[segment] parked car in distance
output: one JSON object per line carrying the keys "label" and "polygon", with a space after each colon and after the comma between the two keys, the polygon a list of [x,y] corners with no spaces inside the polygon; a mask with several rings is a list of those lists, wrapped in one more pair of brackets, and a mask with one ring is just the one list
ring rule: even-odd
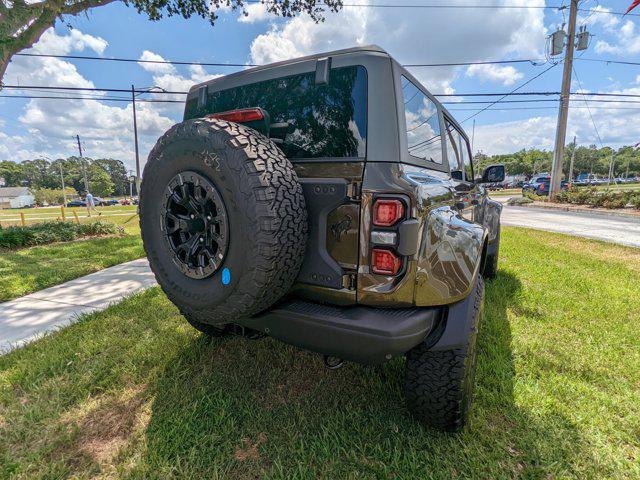
{"label": "parked car in distance", "polygon": [[95,203],[98,206],[108,206],[119,205],[119,204],[118,200],[114,199],[104,199],[97,197]]}
{"label": "parked car in distance", "polygon": [[[523,194],[527,192],[535,194],[541,196],[547,196],[550,188],[550,177],[535,177],[532,182],[523,185],[522,190]],[[570,189],[570,184],[566,181],[561,181],[561,190],[566,190]]]}
{"label": "parked car in distance", "polygon": [[77,200],[74,200],[67,202],[67,207],[84,207],[86,206],[86,202],[80,199],[75,199]]}

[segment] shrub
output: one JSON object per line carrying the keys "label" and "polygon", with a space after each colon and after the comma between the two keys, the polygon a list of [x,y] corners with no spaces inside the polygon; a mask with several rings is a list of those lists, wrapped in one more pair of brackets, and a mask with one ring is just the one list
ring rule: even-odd
{"label": "shrub", "polygon": [[46,222],[25,226],[13,226],[5,228],[0,227],[0,247],[11,249],[57,242],[72,241],[79,237],[94,235],[103,235],[116,233],[116,229],[115,225],[101,222],[97,222],[80,224],[74,224],[69,222],[55,221],[53,222]]}
{"label": "shrub", "polygon": [[640,191],[619,191],[605,190],[600,192],[594,187],[581,188],[571,191],[564,191],[554,197],[554,200],[561,203],[568,203],[580,205],[586,205],[594,207],[601,207],[613,209],[625,208],[629,203],[635,208],[640,210]]}

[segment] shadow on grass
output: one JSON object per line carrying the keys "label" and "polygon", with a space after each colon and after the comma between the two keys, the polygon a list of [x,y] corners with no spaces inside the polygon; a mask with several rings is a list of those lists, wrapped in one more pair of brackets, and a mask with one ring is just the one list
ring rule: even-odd
{"label": "shadow on grass", "polygon": [[403,361],[398,360],[379,367],[367,367],[352,364],[338,371],[329,371],[323,367],[319,356],[267,339],[253,342],[239,338],[215,339],[197,338],[174,356],[152,388],[154,397],[147,432],[146,458],[138,464],[140,469],[154,475],[220,475],[235,478],[277,477],[282,478],[343,478],[348,476],[449,478],[455,476],[492,478],[522,476],[536,477],[571,472],[575,455],[579,455],[581,442],[575,426],[556,409],[554,414],[537,415],[514,401],[516,375],[508,311],[519,303],[521,284],[515,276],[501,271],[496,279],[487,283],[485,314],[480,333],[476,396],[469,428],[460,434],[452,435],[421,428],[410,417],[404,405],[402,391]]}

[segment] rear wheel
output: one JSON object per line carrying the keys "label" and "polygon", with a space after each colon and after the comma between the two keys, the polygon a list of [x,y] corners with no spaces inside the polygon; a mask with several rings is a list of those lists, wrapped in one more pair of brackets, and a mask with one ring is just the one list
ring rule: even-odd
{"label": "rear wheel", "polygon": [[484,294],[484,282],[479,274],[476,283],[470,295],[462,303],[463,310],[471,317],[467,319],[456,319],[456,321],[468,320],[468,328],[465,344],[455,348],[444,350],[432,349],[432,346],[423,342],[407,353],[405,369],[405,392],[408,409],[417,420],[426,425],[448,431],[460,431],[466,424],[473,394],[476,365],[476,340],[479,321],[481,317]]}
{"label": "rear wheel", "polygon": [[195,119],[176,125],[160,138],[150,154],[145,169],[140,198],[140,218],[142,237],[152,271],[163,290],[194,327],[208,334],[219,335],[221,326],[211,329],[204,325],[230,324],[266,309],[288,291],[298,274],[304,255],[307,228],[306,211],[302,190],[292,165],[274,143],[254,130],[235,123],[212,119]]}
{"label": "rear wheel", "polygon": [[500,241],[500,225],[498,225],[496,238],[494,240],[489,246],[485,263],[483,273],[484,278],[489,279],[495,278],[497,276],[498,268],[499,251]]}

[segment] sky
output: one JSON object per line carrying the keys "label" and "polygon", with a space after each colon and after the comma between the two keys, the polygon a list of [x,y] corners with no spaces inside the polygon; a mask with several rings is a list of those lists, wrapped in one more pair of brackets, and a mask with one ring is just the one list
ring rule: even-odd
{"label": "sky", "polygon": [[[327,14],[324,23],[316,24],[307,16],[284,19],[270,15],[258,4],[250,4],[247,16],[225,9],[214,27],[202,19],[165,18],[155,23],[120,2],[97,8],[75,17],[67,17],[48,30],[29,52],[35,53],[222,63],[260,64],[359,45],[378,44],[403,64],[469,62],[514,59],[533,59],[537,64],[523,63],[445,67],[413,67],[409,70],[434,94],[507,92],[541,74],[519,91],[560,91],[563,65],[546,62],[546,37],[560,26],[569,12],[537,8],[398,8],[397,5],[498,5],[539,7],[569,3],[565,0],[454,0],[445,3],[429,0],[345,0],[350,5],[337,14]],[[118,158],[130,169],[134,166],[132,105],[130,101],[22,99],[16,95],[58,95],[49,91],[4,89],[0,94],[0,160],[19,161],[41,157],[58,158],[77,154],[75,135],[80,135],[85,155],[95,158]],[[192,84],[240,70],[244,67],[208,67],[28,57],[14,57],[3,80],[5,85],[61,86],[123,88],[159,86],[168,90],[186,91]],[[640,94],[640,65],[620,65],[590,60],[640,61],[640,16],[623,16],[605,13],[625,11],[631,0],[581,0],[580,9],[597,9],[596,13],[580,12],[578,26],[585,26],[593,36],[587,51],[577,53],[572,91]],[[526,148],[553,149],[557,117],[557,103],[538,101],[498,105],[481,113],[462,124],[474,141],[473,149],[488,154],[510,153]],[[640,103],[601,103],[572,99],[567,138],[577,137],[578,144],[616,147],[640,142]],[[142,165],[158,137],[182,118],[182,104],[136,103]],[[461,122],[485,105],[456,103],[461,100],[478,101],[486,98],[448,97],[448,109]],[[372,8],[361,4],[396,4],[396,8]],[[126,99],[127,94],[89,93],[93,96],[121,96]],[[142,94],[139,98],[169,98],[161,95]]]}

